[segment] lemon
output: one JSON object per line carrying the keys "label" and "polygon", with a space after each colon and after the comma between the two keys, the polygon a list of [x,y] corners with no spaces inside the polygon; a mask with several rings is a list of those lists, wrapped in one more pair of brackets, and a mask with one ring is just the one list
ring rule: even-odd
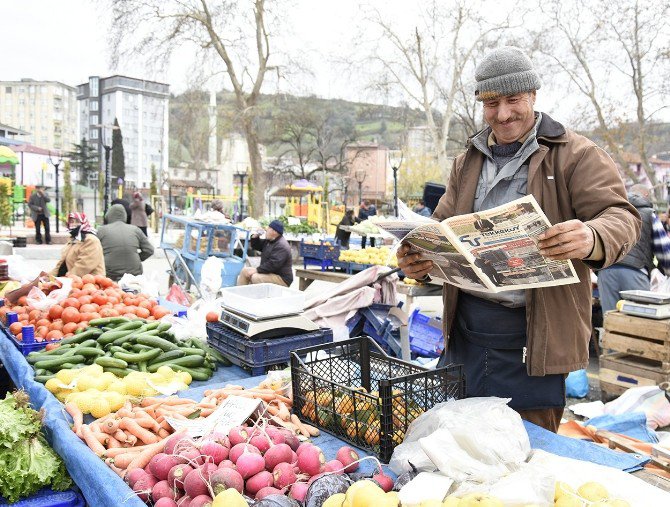
{"label": "lemon", "polygon": [[91,400],[90,411],[91,415],[97,419],[105,416],[111,414],[111,409],[110,404],[105,398],[101,397],[96,398]]}
{"label": "lemon", "polygon": [[62,403],[66,403],[66,400],[70,393],[68,392],[70,391],[59,391],[59,392],[55,394],[56,398]]}
{"label": "lemon", "polygon": [[127,393],[126,385],[122,380],[116,379],[108,385],[106,389],[107,391],[119,393],[119,394],[124,395]]}
{"label": "lemon", "polygon": [[103,367],[97,364],[94,364],[87,366],[82,369],[86,374],[97,375],[101,375],[105,372],[104,371]]}
{"label": "lemon", "polygon": [[60,379],[56,378],[50,378],[45,384],[45,388],[50,392],[54,394],[58,393],[58,392],[66,386]]}
{"label": "lemon", "polygon": [[322,507],[341,507],[345,499],[346,495],[343,493],[338,493],[329,497],[322,505]]}
{"label": "lemon", "polygon": [[164,377],[165,379],[170,380],[175,377],[176,373],[176,372],[172,370],[169,366],[162,366],[160,367],[159,367],[156,373]]}
{"label": "lemon", "polygon": [[192,381],[192,379],[191,374],[185,371],[180,371],[176,373],[178,379],[179,378],[184,384],[189,385]]}
{"label": "lemon", "polygon": [[84,393],[76,393],[78,395],[72,400],[84,415],[90,413],[93,399],[89,396]]}
{"label": "lemon", "polygon": [[102,393],[102,397],[109,403],[111,411],[116,411],[120,409],[124,405],[126,397],[118,392],[112,391],[106,391]]}
{"label": "lemon", "polygon": [[248,507],[248,504],[242,495],[236,490],[232,488],[228,488],[215,496],[212,503],[212,507]]}
{"label": "lemon", "polygon": [[78,370],[66,369],[60,369],[56,374],[56,378],[62,381],[66,385],[72,382],[79,372]]}
{"label": "lemon", "polygon": [[148,387],[145,378],[137,375],[133,376],[129,375],[130,376],[125,377],[124,382],[126,387],[127,393],[132,396],[142,396],[144,392]]}
{"label": "lemon", "polygon": [[98,380],[93,376],[87,373],[88,374],[82,374],[77,377],[76,387],[78,391],[83,392],[95,387],[98,385]]}

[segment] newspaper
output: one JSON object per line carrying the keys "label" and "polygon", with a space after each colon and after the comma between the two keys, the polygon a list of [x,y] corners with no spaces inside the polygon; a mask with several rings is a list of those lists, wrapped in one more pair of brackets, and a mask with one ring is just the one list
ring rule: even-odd
{"label": "newspaper", "polygon": [[404,214],[404,219],[379,221],[376,225],[402,242],[410,244],[413,250],[422,253],[422,259],[433,260],[433,268],[429,274],[432,278],[464,289],[496,293],[506,291],[578,283],[579,281],[571,260],[551,260],[542,256],[537,245],[539,235],[552,226],[533,196],[529,195],[498,207],[476,213],[451,217],[440,222],[413,214]]}

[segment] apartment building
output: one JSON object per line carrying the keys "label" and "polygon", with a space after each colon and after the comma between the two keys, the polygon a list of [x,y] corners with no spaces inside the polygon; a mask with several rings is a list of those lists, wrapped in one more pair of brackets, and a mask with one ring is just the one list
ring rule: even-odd
{"label": "apartment building", "polygon": [[158,175],[168,171],[168,142],[169,84],[116,75],[105,78],[91,76],[88,82],[77,86],[77,98],[79,105],[79,138],[84,137],[97,146],[103,168],[105,159],[104,145],[111,146],[114,121],[118,120],[122,135],[125,160],[126,187],[135,188],[148,188],[151,180],[151,165],[155,166]]}
{"label": "apartment building", "polygon": [[63,151],[69,151],[77,140],[77,112],[76,89],[72,87],[57,81],[41,81],[25,78],[18,81],[0,81],[0,123],[9,124],[29,133],[21,138],[22,140],[46,150]]}

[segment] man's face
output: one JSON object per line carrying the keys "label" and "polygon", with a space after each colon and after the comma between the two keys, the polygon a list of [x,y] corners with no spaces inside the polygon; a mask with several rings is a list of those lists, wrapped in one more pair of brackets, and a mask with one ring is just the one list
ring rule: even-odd
{"label": "man's face", "polygon": [[272,241],[279,237],[279,233],[272,228],[268,226],[266,229],[266,239]]}
{"label": "man's face", "polygon": [[498,144],[509,144],[518,140],[531,129],[535,121],[534,114],[534,104],[536,95],[535,91],[501,97],[494,99],[483,101],[484,116],[487,123],[492,129]]}

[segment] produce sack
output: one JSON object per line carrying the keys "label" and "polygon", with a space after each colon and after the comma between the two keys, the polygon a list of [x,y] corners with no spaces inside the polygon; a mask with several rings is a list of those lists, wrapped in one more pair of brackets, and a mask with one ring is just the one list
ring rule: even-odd
{"label": "produce sack", "polygon": [[207,295],[215,297],[219,291],[222,285],[222,276],[221,274],[224,269],[224,262],[220,257],[210,256],[204,263],[201,270],[201,275],[200,288],[203,296]]}
{"label": "produce sack", "polygon": [[34,285],[26,297],[27,304],[33,308],[42,311],[47,311],[53,306],[65,300],[70,294],[72,286],[72,279],[64,277],[60,277],[55,280],[60,286],[60,288],[50,291],[48,295],[44,293],[41,289]]}
{"label": "produce sack", "polygon": [[586,369],[570,372],[565,381],[566,387],[566,397],[583,398],[587,396],[589,391],[589,384]]}
{"label": "produce sack", "polygon": [[154,298],[159,298],[159,284],[154,277],[150,278],[145,275],[133,275],[126,272],[118,282],[119,287],[123,290],[146,294]]}

